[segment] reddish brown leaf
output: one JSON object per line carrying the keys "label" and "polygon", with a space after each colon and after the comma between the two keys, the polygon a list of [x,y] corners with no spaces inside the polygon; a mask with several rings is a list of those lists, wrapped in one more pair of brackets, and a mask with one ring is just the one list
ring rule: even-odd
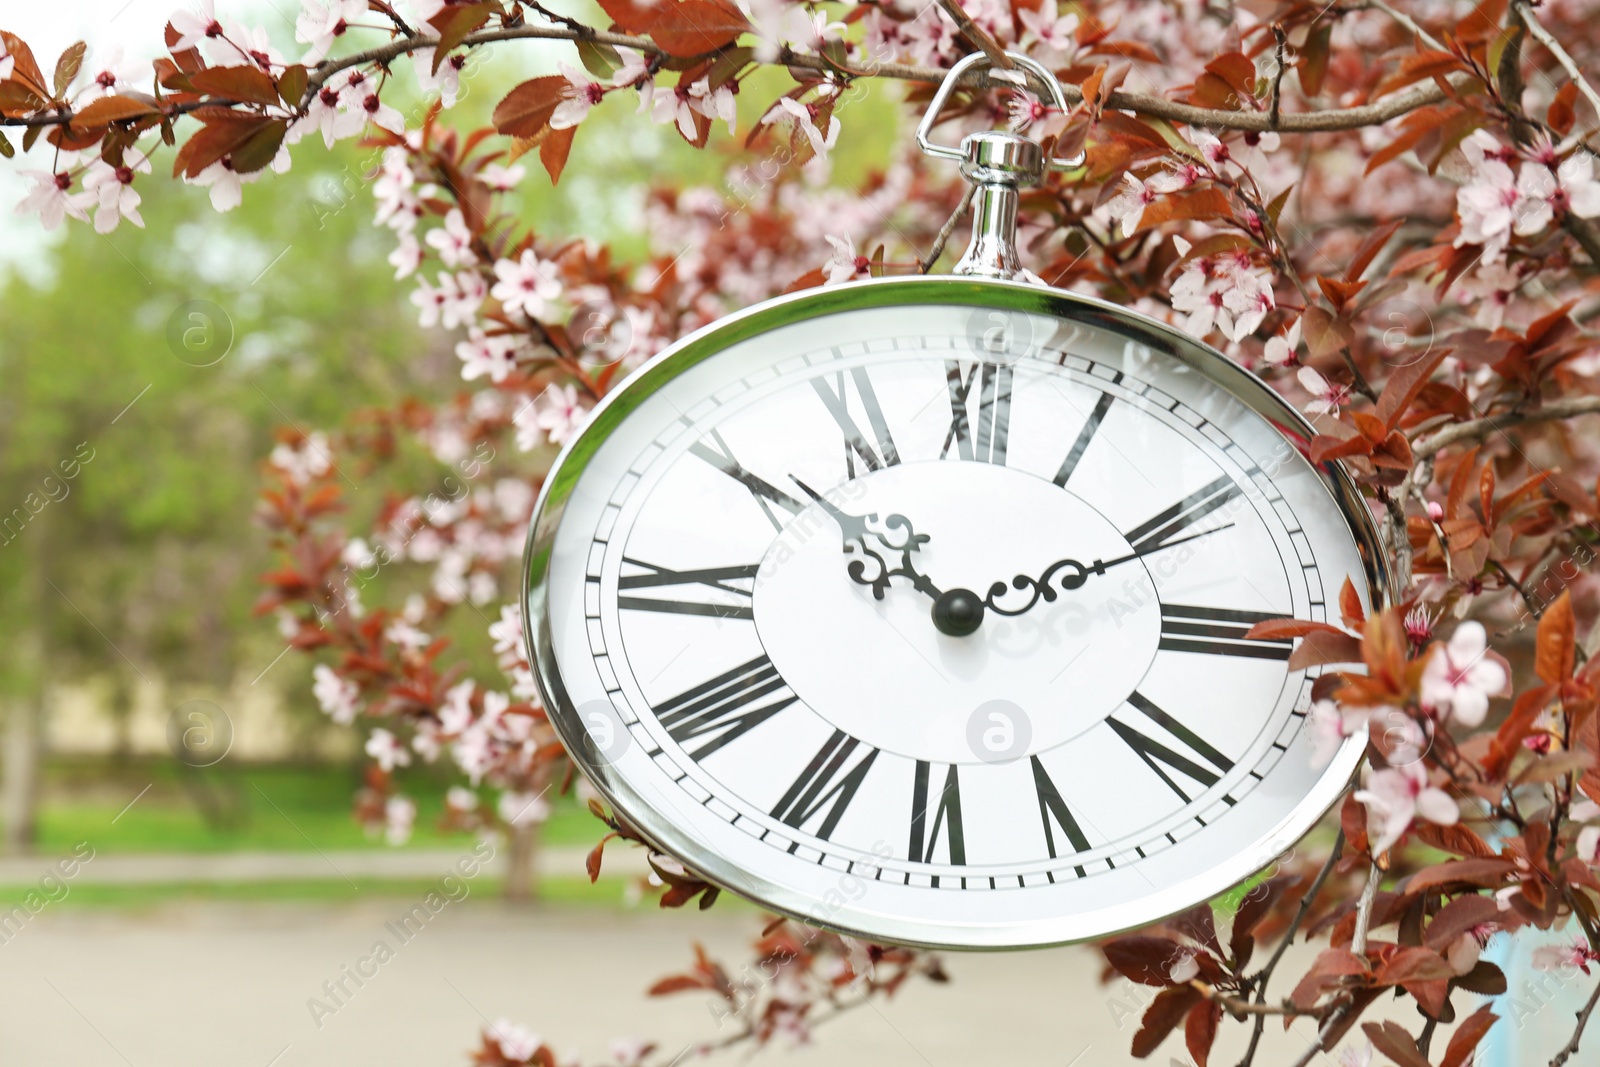
{"label": "reddish brown leaf", "polygon": [[231,67],[212,67],[192,75],[190,80],[197,91],[235,102],[256,103],[269,106],[279,104],[280,98],[276,85],[270,76],[254,66],[235,66]]}
{"label": "reddish brown leaf", "polygon": [[1361,598],[1351,579],[1347,575],[1340,589],[1339,600],[1341,618],[1345,626],[1352,630],[1361,630],[1364,626],[1367,618]]}
{"label": "reddish brown leaf", "polygon": [[714,988],[709,982],[702,978],[692,975],[674,975],[659,980],[649,987],[647,993],[651,996],[660,996],[680,992]]}
{"label": "reddish brown leaf", "polygon": [[1415,826],[1413,832],[1418,839],[1435,848],[1469,858],[1494,858],[1497,854],[1477,833],[1460,823],[1444,826],[1420,820]]}
{"label": "reddish brown leaf", "polygon": [[1425,932],[1425,942],[1427,947],[1439,952],[1446,952],[1461,936],[1477,925],[1499,919],[1499,904],[1493,897],[1480,895],[1471,895],[1455,899],[1441,908],[1428,925]]}
{"label": "reddish brown leaf", "polygon": [[1394,1021],[1386,1020],[1380,1023],[1366,1023],[1361,1026],[1376,1049],[1384,1054],[1401,1067],[1430,1067],[1427,1059],[1418,1049],[1412,1036]]}
{"label": "reddish brown leaf", "polygon": [[256,136],[274,125],[282,126],[284,120],[255,115],[239,114],[219,108],[196,113],[204,124],[179,150],[174,161],[174,176],[181,174],[192,178],[207,167],[236,150],[242,149]]}
{"label": "reddish brown leaf", "polygon": [[1312,27],[1300,52],[1298,63],[1300,82],[1305,93],[1312,98],[1320,93],[1327,72],[1334,19],[1321,19]]}
{"label": "reddish brown leaf", "polygon": [[1381,81],[1371,94],[1371,98],[1375,99],[1420,81],[1451,73],[1464,67],[1461,60],[1451,53],[1438,51],[1422,51],[1404,56],[1397,71]]}
{"label": "reddish brown leaf", "polygon": [[1145,207],[1135,232],[1143,232],[1170,221],[1179,220],[1213,220],[1233,217],[1232,207],[1227,195],[1215,187],[1205,186],[1181,193],[1174,193],[1161,197]]}
{"label": "reddish brown leaf", "polygon": [[1145,935],[1132,935],[1114,939],[1102,945],[1102,951],[1110,965],[1128,979],[1143,984],[1155,986],[1170,986],[1174,984],[1170,976],[1170,969],[1175,961],[1185,953],[1181,946],[1170,938]]}
{"label": "reddish brown leaf", "polygon": [[707,54],[733,42],[739,35],[750,29],[749,21],[734,4],[717,0],[679,0],[675,3],[665,0],[658,8],[649,28],[650,35],[663,50],[676,57],[693,57]]}
{"label": "reddish brown leaf", "polygon": [[285,69],[278,81],[278,91],[283,102],[291,107],[298,107],[305,96],[308,86],[309,77],[306,67],[300,64],[295,64]]}
{"label": "reddish brown leaf", "polygon": [[1386,430],[1393,430],[1444,357],[1449,354],[1450,349],[1436,346],[1421,358],[1403,367],[1390,377],[1379,398],[1376,414]]}
{"label": "reddish brown leaf", "polygon": [[6,51],[14,59],[13,70],[10,79],[22,85],[40,98],[50,98],[51,91],[27,43],[12,33],[0,30],[0,39],[6,47]]}
{"label": "reddish brown leaf", "polygon": [[1208,1067],[1208,1057],[1215,1039],[1222,1012],[1221,1004],[1205,1000],[1190,1010],[1186,1019],[1185,1030],[1186,1046],[1197,1067]]}
{"label": "reddish brown leaf", "polygon": [[1379,985],[1398,985],[1403,983],[1451,978],[1455,974],[1445,959],[1432,949],[1420,946],[1403,948],[1381,966],[1374,979]]}
{"label": "reddish brown leaf", "polygon": [[1569,589],[1563,589],[1559,597],[1546,608],[1538,623],[1535,669],[1539,678],[1549,684],[1558,684],[1572,678],[1575,661],[1575,625]]}
{"label": "reddish brown leaf", "polygon": [[479,29],[487,22],[497,6],[485,2],[452,8],[448,7],[436,14],[430,22],[438,32],[439,38],[434,48],[433,73],[437,74],[438,70],[450,51],[458,45],[465,37]]}
{"label": "reddish brown leaf", "polygon": [[1407,884],[1408,892],[1418,893],[1425,889],[1458,883],[1497,888],[1501,885],[1507,873],[1515,869],[1514,863],[1510,860],[1485,858],[1450,861],[1427,868],[1412,877]]}
{"label": "reddish brown leaf", "polygon": [[510,90],[494,109],[492,120],[495,126],[501,133],[516,137],[531,138],[547,127],[551,115],[560,102],[569,83],[561,74],[529,79]]}
{"label": "reddish brown leaf", "polygon": [[1439,1067],[1467,1067],[1473,1052],[1497,1019],[1490,1005],[1484,1005],[1460,1023],[1450,1040]]}
{"label": "reddish brown leaf", "polygon": [[1180,987],[1165,990],[1154,998],[1143,1016],[1140,1028],[1133,1037],[1131,1051],[1136,1058],[1148,1057],[1184,1018],[1191,1008],[1202,999],[1200,993],[1191,986],[1185,985]]}
{"label": "reddish brown leaf", "polygon": [[539,146],[540,161],[548,172],[553,185],[558,182],[566,164],[577,128],[570,127],[560,130],[551,130],[543,137]]}
{"label": "reddish brown leaf", "polygon": [[122,96],[105,96],[92,102],[74,114],[71,121],[73,126],[83,128],[103,126],[109,123],[158,114],[160,110],[148,102]]}
{"label": "reddish brown leaf", "polygon": [[1362,645],[1359,639],[1351,635],[1335,631],[1313,633],[1306,636],[1290,655],[1288,670],[1300,670],[1320,665],[1360,663],[1362,659]]}
{"label": "reddish brown leaf", "polygon": [[1577,83],[1569,81],[1556,92],[1547,111],[1547,123],[1563,136],[1568,134],[1576,122],[1576,113],[1575,108],[1578,92]]}
{"label": "reddish brown leaf", "polygon": [[1324,633],[1343,634],[1343,631],[1329,623],[1311,620],[1285,619],[1269,619],[1253,625],[1244,636],[1248,639],[1267,640],[1277,640],[1302,637],[1314,633]]}

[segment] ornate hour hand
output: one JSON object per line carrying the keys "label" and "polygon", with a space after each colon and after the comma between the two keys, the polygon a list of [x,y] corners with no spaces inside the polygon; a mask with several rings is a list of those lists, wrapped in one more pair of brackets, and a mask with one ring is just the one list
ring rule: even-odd
{"label": "ornate hour hand", "polygon": [[[990,586],[981,606],[1003,616],[1014,617],[1025,613],[1040,601],[1053,602],[1057,596],[1057,587],[1066,591],[1076,590],[1084,585],[1090,575],[1104,574],[1107,569],[1174,546],[1227,529],[1234,524],[1230,523],[1215,528],[1168,541],[1109,560],[1096,559],[1088,565],[1070,558],[1052,563],[1038,579],[1020,573],[1009,582],[996,582]],[[1010,590],[1021,591],[1030,589],[1033,594],[1026,604],[1014,609],[1001,608],[996,601]]]}
{"label": "ornate hour hand", "polygon": [[[940,590],[925,576],[916,569],[911,557],[931,536],[916,533],[910,520],[901,514],[891,514],[882,521],[883,531],[871,529],[869,524],[879,521],[876,512],[861,516],[845,512],[792,474],[790,478],[838,524],[843,535],[843,552],[859,555],[846,566],[849,577],[858,584],[872,588],[875,599],[882,600],[894,577],[906,577],[917,590],[936,600],[941,596]],[[900,555],[899,565],[892,567],[878,548]],[[892,536],[897,532],[903,532],[903,537]],[[869,561],[873,572],[869,574]]]}

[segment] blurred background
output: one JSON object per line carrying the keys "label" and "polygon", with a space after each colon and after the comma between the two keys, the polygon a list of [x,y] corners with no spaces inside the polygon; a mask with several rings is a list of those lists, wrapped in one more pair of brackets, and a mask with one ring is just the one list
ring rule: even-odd
{"label": "blurred background", "polygon": [[[31,498],[26,524],[0,529],[0,1063],[139,1067],[183,1062],[259,1067],[380,1063],[400,1067],[466,1064],[482,1027],[509,1018],[598,1064],[613,1037],[647,1036],[672,1055],[721,1038],[717,1006],[694,995],[650,999],[649,984],[688,965],[693,941],[737,962],[763,923],[757,910],[725,897],[711,912],[662,912],[640,897],[641,858],[615,848],[592,886],[583,859],[604,830],[572,797],[554,802],[525,899],[507,899],[504,843],[439,829],[451,767],[414,767],[415,832],[400,846],[366,832],[352,813],[366,762],[356,728],[334,725],[312,697],[309,666],[252,607],[273,557],[253,514],[275,429],[337,427],[357,409],[457,391],[460,367],[447,334],[422,330],[386,259],[392,243],[373,226],[367,151],[348,143],[329,153],[311,139],[296,150],[294,170],[248,187],[242,208],[218,215],[202,189],[162,180],[143,183],[145,231],[126,226],[105,237],[77,224],[46,234],[33,216],[0,215],[0,515]],[[961,1064],[998,1059],[1064,1067],[1122,1063],[1152,989],[1102,982],[1099,956],[1085,948],[950,960],[951,985],[918,984],[820,1030],[815,1045],[760,1054],[781,1063]],[[612,107],[595,115],[559,189],[540,172],[522,186],[520,213],[546,233],[611,241],[622,254],[644,251],[644,200],[653,181],[717,186],[728,156],[690,150],[669,130]],[[66,0],[50,5],[7,4],[0,26],[27,39],[46,68],[74,40],[139,61],[153,57],[172,0]],[[875,87],[853,109],[831,179],[848,185],[887,161],[902,125],[893,90]],[[475,76],[500,90],[572,56],[556,46],[500,48]],[[264,26],[291,53],[297,0],[218,0],[228,16]],[[450,120],[460,129],[484,123],[497,94],[468,88]],[[349,978],[381,938],[400,947],[371,978]],[[22,196],[21,161],[0,165],[0,205]],[[1270,1028],[1268,1049],[1292,1060],[1306,1036]],[[431,892],[446,905],[405,926]],[[1171,1041],[1154,1062],[1185,1064]]]}

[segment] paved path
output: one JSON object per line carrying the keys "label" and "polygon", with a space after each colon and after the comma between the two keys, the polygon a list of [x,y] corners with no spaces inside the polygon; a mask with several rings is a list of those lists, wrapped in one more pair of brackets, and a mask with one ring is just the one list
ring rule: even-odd
{"label": "paved path", "polygon": [[[80,868],[73,881],[78,884],[166,884],[289,881],[346,878],[359,884],[362,878],[399,879],[439,877],[472,850],[465,846],[454,849],[382,849],[335,851],[298,851],[167,854],[110,854],[102,852]],[[57,856],[0,858],[0,888],[34,884],[55,864]],[[543,850],[540,860],[541,874],[583,877],[586,847],[558,847]],[[606,873],[626,876],[648,872],[643,851],[624,846],[607,849],[604,865]],[[498,858],[490,864],[491,871],[498,873],[502,861]]]}
{"label": "paved path", "polygon": [[[687,966],[693,940],[737,968],[759,923],[749,913],[626,911],[607,908],[515,909],[474,895],[446,907],[402,944],[392,929],[414,902],[397,899],[333,906],[185,904],[138,911],[50,906],[0,944],[0,1063],[12,1067],[467,1067],[466,1051],[486,1021],[510,1017],[600,1065],[612,1037],[653,1036],[672,1052],[719,1034],[710,1005],[696,993],[654,1000],[642,994],[649,981]],[[785,1066],[964,1067],[975,1064],[1081,1067],[1188,1064],[1177,1038],[1146,1061],[1131,1061],[1126,1049],[1150,989],[1098,984],[1099,958],[1082,948],[1026,953],[950,956],[948,985],[914,984],[884,1005],[857,1010],[819,1029],[813,1045],[794,1052],[771,1050],[753,1062]],[[381,941],[392,943],[394,956],[318,1026],[307,1003]],[[1274,1023],[1259,1067],[1286,1067],[1303,1047],[1309,1023],[1285,1035]],[[1230,1036],[1211,1062],[1236,1064],[1242,1046]],[[1336,1067],[1337,1059],[1319,1057],[1317,1067]],[[745,1062],[726,1053],[714,1063]]]}

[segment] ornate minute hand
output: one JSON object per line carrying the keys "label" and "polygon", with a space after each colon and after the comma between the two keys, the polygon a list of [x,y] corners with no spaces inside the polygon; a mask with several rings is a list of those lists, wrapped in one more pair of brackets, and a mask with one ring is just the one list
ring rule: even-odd
{"label": "ornate minute hand", "polygon": [[[791,479],[839,525],[843,536],[843,551],[848,554],[858,552],[865,558],[853,559],[847,566],[848,575],[858,584],[872,588],[875,599],[882,600],[894,577],[906,577],[917,590],[936,600],[941,596],[940,590],[914,567],[910,556],[931,539],[929,535],[916,533],[910,520],[901,514],[890,514],[882,523],[887,531],[905,531],[903,540],[894,540],[886,533],[870,529],[868,524],[877,521],[876,512],[861,516],[845,512],[792,474]],[[900,553],[900,564],[892,569],[885,558],[869,544],[869,537],[887,551]],[[867,577],[868,559],[875,564],[876,574]]]}
{"label": "ornate minute hand", "polygon": [[[1108,568],[1232,527],[1232,522],[1212,529],[1169,541],[1110,560],[1096,560],[1088,566],[1074,559],[1064,559],[1051,564],[1038,579],[1019,574],[1013,578],[1009,586],[1004,582],[994,582],[983,601],[983,606],[1003,616],[1017,616],[1029,611],[1038,601],[1053,602],[1058,595],[1052,583],[1058,573],[1068,571],[1057,583],[1061,589],[1069,591],[1080,588],[1091,574],[1104,574]],[[1009,610],[997,605],[996,600],[1010,589],[1020,591],[1031,588],[1033,592],[1029,601],[1019,609]]]}

